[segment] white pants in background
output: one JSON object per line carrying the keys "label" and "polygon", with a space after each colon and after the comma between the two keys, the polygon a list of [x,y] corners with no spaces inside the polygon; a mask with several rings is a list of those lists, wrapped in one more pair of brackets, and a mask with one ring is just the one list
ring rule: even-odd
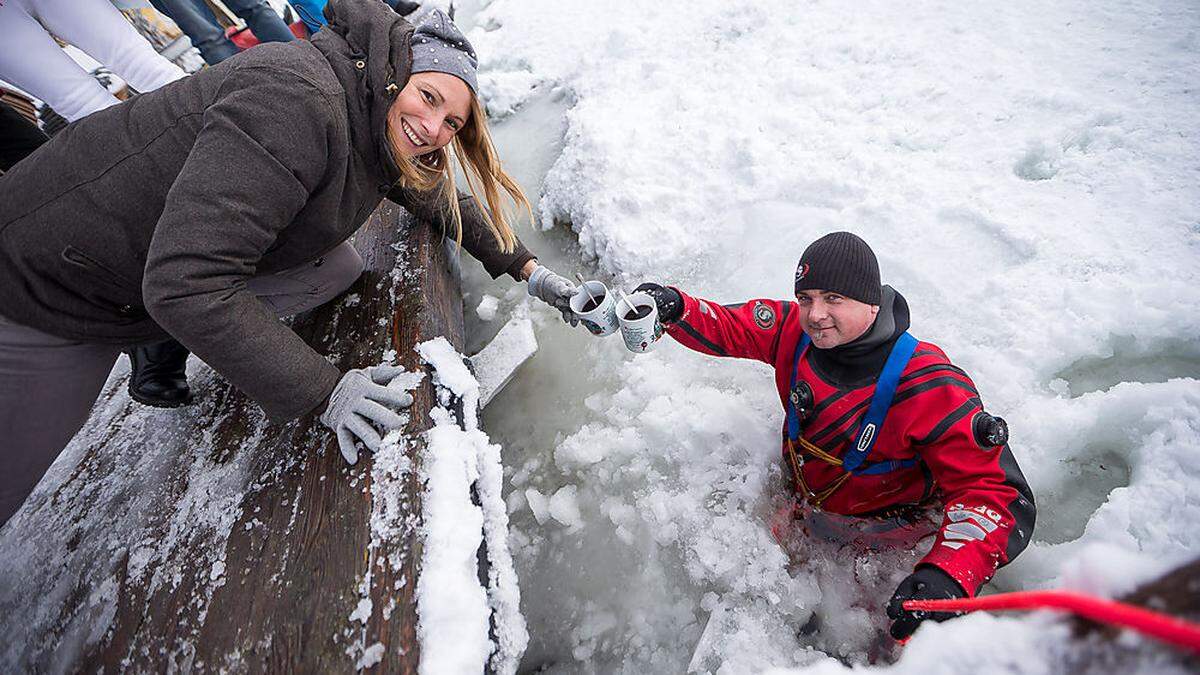
{"label": "white pants in background", "polygon": [[66,119],[72,121],[120,102],[56,44],[47,31],[80,49],[141,92],[149,91],[185,76],[185,72],[157,53],[153,48],[108,0],[0,0],[0,77],[46,103]]}

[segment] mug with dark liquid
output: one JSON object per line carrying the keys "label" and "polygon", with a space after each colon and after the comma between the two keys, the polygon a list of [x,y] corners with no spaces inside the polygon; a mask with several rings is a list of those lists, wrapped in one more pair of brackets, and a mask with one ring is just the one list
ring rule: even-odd
{"label": "mug with dark liquid", "polygon": [[579,292],[574,295],[570,301],[571,310],[578,316],[581,322],[594,336],[605,336],[616,332],[619,328],[616,312],[616,299],[603,282],[593,280],[584,282]]}
{"label": "mug with dark liquid", "polygon": [[626,347],[636,353],[644,353],[653,349],[655,342],[663,335],[663,327],[658,318],[657,304],[649,294],[643,292],[630,295],[625,299],[617,301],[617,313],[621,331]]}

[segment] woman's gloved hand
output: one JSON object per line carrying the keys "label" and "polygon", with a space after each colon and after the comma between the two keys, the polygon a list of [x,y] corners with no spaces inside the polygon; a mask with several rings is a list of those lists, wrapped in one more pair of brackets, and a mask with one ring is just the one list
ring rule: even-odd
{"label": "woman's gloved hand", "polygon": [[903,609],[903,601],[911,600],[954,599],[968,597],[957,581],[939,568],[929,565],[924,565],[919,567],[901,582],[888,604],[887,611],[889,618],[893,619],[890,629],[891,636],[897,640],[904,640],[913,634],[923,620],[944,621],[959,615],[953,612],[937,612],[911,611]]}
{"label": "woman's gloved hand", "polygon": [[634,292],[645,292],[653,298],[657,307],[659,320],[664,323],[670,323],[679,319],[684,309],[682,296],[676,289],[649,282],[638,286]]}
{"label": "woman's gloved hand", "polygon": [[404,368],[396,366],[378,365],[372,367],[352,370],[344,374],[331,394],[325,411],[320,416],[319,420],[336,433],[340,451],[344,459],[352,465],[357,462],[358,454],[354,439],[360,440],[372,452],[377,451],[386,433],[401,428],[406,420],[396,412],[412,405],[413,397],[409,392],[386,387],[394,378],[406,372]]}
{"label": "woman's gloved hand", "polygon": [[563,320],[573,326],[578,326],[579,319],[570,308],[570,300],[579,291],[574,283],[538,263],[528,279],[528,293],[562,312]]}

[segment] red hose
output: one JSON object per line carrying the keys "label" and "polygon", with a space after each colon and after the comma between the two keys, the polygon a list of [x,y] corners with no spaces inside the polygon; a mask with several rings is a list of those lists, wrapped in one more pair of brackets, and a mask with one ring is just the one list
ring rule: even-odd
{"label": "red hose", "polygon": [[1171,644],[1200,653],[1200,625],[1131,605],[1068,591],[1030,591],[997,594],[973,598],[933,600],[908,600],[903,603],[904,609],[912,611],[953,611],[968,612],[978,610],[1034,610],[1047,609],[1069,611],[1097,622],[1128,628]]}

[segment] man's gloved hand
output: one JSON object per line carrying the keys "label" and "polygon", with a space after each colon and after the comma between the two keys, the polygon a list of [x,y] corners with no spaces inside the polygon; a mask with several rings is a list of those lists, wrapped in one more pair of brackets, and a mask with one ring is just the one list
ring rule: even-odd
{"label": "man's gloved hand", "polygon": [[573,326],[577,326],[579,322],[578,318],[570,308],[570,300],[578,291],[576,285],[545,267],[539,264],[533,271],[528,280],[528,292],[530,296],[536,297],[562,312],[563,320]]}
{"label": "man's gloved hand", "polygon": [[413,398],[409,392],[386,387],[395,377],[405,372],[404,367],[379,365],[372,367],[352,370],[344,374],[330,396],[325,412],[320,415],[320,421],[336,433],[340,451],[344,459],[353,466],[358,460],[358,451],[355,445],[356,438],[373,452],[379,448],[383,435],[390,431],[401,428],[405,421],[396,411],[406,408],[412,404]]}
{"label": "man's gloved hand", "polygon": [[670,323],[679,319],[683,312],[684,307],[682,297],[679,292],[672,288],[649,282],[638,286],[634,292],[644,292],[650,295],[657,305],[659,320],[664,323]]}
{"label": "man's gloved hand", "polygon": [[968,597],[956,580],[939,568],[929,565],[922,565],[900,583],[887,606],[887,615],[894,620],[890,629],[891,636],[897,640],[904,640],[913,634],[921,622],[927,619],[940,622],[958,616],[956,612],[938,612],[910,611],[902,609],[905,600],[954,599]]}

